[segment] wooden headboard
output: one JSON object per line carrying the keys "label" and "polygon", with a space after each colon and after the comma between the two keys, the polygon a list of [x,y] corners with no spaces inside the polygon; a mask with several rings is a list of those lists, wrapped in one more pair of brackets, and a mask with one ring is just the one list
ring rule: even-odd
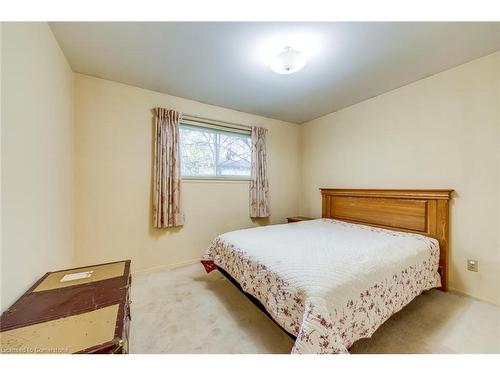
{"label": "wooden headboard", "polygon": [[417,233],[438,239],[440,246],[440,255],[439,272],[441,276],[442,285],[441,290],[447,291],[448,281],[449,223],[449,202],[453,190],[446,189],[434,190],[409,190],[387,189],[338,189],[322,188],[322,218],[332,218],[357,223],[380,227],[393,230]]}

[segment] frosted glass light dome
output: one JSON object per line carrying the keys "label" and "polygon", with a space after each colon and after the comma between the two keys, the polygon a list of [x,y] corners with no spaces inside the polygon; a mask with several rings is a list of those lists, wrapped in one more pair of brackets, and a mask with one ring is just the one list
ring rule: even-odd
{"label": "frosted glass light dome", "polygon": [[279,74],[291,74],[296,72],[303,68],[306,64],[306,60],[304,54],[297,50],[293,48],[288,46],[283,49],[280,53],[275,56],[270,65],[271,69],[275,72]]}

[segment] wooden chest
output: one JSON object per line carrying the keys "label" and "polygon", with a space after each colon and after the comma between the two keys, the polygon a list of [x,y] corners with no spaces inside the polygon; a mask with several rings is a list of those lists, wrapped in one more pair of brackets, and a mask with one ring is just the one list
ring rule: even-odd
{"label": "wooden chest", "polygon": [[128,353],[128,346],[130,311],[130,260],[122,261],[47,273],[36,283],[0,317],[0,353]]}

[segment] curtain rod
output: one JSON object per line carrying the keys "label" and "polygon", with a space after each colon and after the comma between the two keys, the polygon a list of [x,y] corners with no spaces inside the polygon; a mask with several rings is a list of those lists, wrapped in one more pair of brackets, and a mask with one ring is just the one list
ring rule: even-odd
{"label": "curtain rod", "polygon": [[204,117],[191,115],[183,112],[182,117],[188,120],[197,120],[201,122],[206,122],[225,125],[224,124],[245,129],[251,130],[253,128],[250,126],[246,125],[237,123],[218,120]]}

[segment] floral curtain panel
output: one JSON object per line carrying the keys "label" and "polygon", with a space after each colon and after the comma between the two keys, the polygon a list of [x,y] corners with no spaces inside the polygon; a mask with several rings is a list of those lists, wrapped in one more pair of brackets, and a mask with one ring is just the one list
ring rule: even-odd
{"label": "floral curtain panel", "polygon": [[184,224],[184,216],[180,206],[180,170],[179,147],[179,123],[182,115],[178,112],[161,108],[155,108],[155,115],[154,153],[153,182],[153,226],[156,228],[165,228],[179,226]]}
{"label": "floral curtain panel", "polygon": [[259,127],[252,127],[252,165],[250,187],[250,217],[255,218],[264,218],[270,216],[269,191],[269,183],[267,175],[267,164],[266,141],[267,129]]}

